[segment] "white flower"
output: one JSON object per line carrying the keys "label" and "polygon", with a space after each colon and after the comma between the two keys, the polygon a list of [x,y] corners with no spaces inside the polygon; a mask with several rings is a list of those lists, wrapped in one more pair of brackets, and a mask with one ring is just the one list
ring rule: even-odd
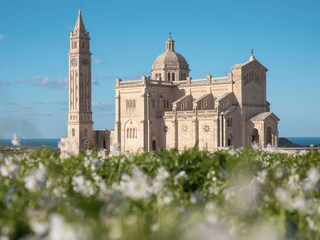
{"label": "white flower", "polygon": [[3,177],[7,177],[11,178],[17,175],[17,174],[19,170],[19,166],[14,163],[12,158],[10,157],[9,157],[5,159],[4,165],[0,166],[0,172]]}
{"label": "white flower", "polygon": [[292,203],[289,206],[294,209],[300,210],[304,210],[306,205],[306,202],[304,197],[302,196],[298,196],[293,199],[292,200],[290,203]]}
{"label": "white flower", "polygon": [[152,185],[153,193],[158,194],[162,191],[164,187],[169,176],[169,174],[164,167],[160,167],[157,171],[158,172],[157,176],[153,179]]}
{"label": "white flower", "polygon": [[255,150],[259,150],[259,145],[255,142],[254,141],[251,145],[251,147]]}
{"label": "white flower", "polygon": [[40,236],[44,235],[47,231],[49,227],[49,224],[47,220],[47,216],[46,212],[38,210],[32,210],[28,212],[29,222],[29,224],[34,233],[38,236]]}
{"label": "white flower", "polygon": [[268,173],[265,169],[260,172],[258,172],[256,178],[257,182],[261,183],[259,184],[264,184]]}
{"label": "white flower", "polygon": [[167,192],[166,194],[161,196],[159,199],[159,205],[161,206],[170,204],[173,200],[173,196],[171,192]]}
{"label": "white flower", "polygon": [[291,175],[289,178],[288,182],[288,186],[290,190],[296,190],[300,188],[299,181],[299,175],[295,174],[296,175]]}
{"label": "white flower", "polygon": [[316,168],[311,168],[307,173],[307,180],[314,185],[318,183],[316,182],[318,182],[320,178],[320,174],[319,170],[315,169]]}
{"label": "white flower", "polygon": [[120,155],[120,144],[118,143],[114,143],[116,144],[111,145],[111,156],[116,156]]}
{"label": "white flower", "polygon": [[314,231],[316,231],[318,228],[313,220],[309,215],[308,217],[307,215],[306,220],[308,224],[310,229]]}
{"label": "white flower", "polygon": [[135,167],[132,172],[132,177],[126,174],[122,175],[119,185],[113,185],[113,188],[118,191],[122,193],[123,195],[128,197],[134,200],[144,200],[149,199],[149,198],[153,192],[152,190],[153,190],[148,181],[147,177],[139,168]]}
{"label": "white flower", "polygon": [[275,195],[278,200],[283,203],[288,203],[286,202],[290,201],[290,198],[288,193],[282,188],[277,188],[275,192]]}
{"label": "white flower", "polygon": [[42,163],[40,163],[38,169],[33,170],[32,173],[24,178],[25,186],[30,192],[40,191],[45,184],[46,176],[46,170]]}
{"label": "white flower", "polygon": [[234,148],[230,148],[228,151],[228,153],[232,156],[236,155],[237,153],[237,152]]}
{"label": "white flower", "polygon": [[86,237],[84,233],[83,235],[83,231],[79,231],[80,229],[74,227],[66,222],[62,216],[58,214],[51,214],[50,217],[50,224],[48,238],[50,240],[72,240],[85,239]]}
{"label": "white flower", "polygon": [[85,179],[83,175],[80,173],[77,174],[77,175],[72,178],[72,182],[73,190],[82,194],[87,197],[94,195],[96,191],[96,188],[94,184],[91,180],[87,179]]}
{"label": "white flower", "polygon": [[188,176],[184,170],[180,171],[174,178],[174,185],[178,185],[185,180],[189,179],[188,178]]}
{"label": "white flower", "polygon": [[223,192],[225,200],[229,201],[227,200],[229,200],[236,195],[236,192],[235,187],[231,186],[232,187],[225,188]]}

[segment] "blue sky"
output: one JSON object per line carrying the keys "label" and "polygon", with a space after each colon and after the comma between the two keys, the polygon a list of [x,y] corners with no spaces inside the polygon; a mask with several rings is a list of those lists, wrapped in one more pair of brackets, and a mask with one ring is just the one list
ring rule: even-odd
{"label": "blue sky", "polygon": [[85,25],[91,36],[92,65],[94,129],[112,129],[114,120],[114,87],[116,78],[129,79],[138,79],[142,75],[150,75],[151,66],[156,57],[164,51],[169,31],[176,42],[176,50],[186,58],[189,64],[192,78],[204,78],[208,73],[217,77],[227,75],[232,65],[247,61],[252,47],[257,59],[269,69],[267,80],[267,97],[273,111],[281,118],[279,128],[280,136],[320,136],[320,0],[299,1],[295,0],[272,0],[266,1],[250,0],[236,1],[226,0],[222,1],[210,0],[185,1],[175,0],[150,1],[93,0],[89,1],[71,0],[29,0],[12,0],[8,1],[0,0],[0,138],[10,138],[14,133],[23,138],[58,138],[66,135],[67,125],[67,107],[68,93],[67,89],[69,38],[69,34],[75,23],[80,5]]}

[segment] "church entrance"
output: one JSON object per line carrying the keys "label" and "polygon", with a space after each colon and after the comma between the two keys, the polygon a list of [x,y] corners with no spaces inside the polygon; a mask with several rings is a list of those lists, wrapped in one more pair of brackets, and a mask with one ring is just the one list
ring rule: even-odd
{"label": "church entrance", "polygon": [[254,144],[258,144],[259,146],[259,134],[257,129],[255,127],[252,134],[252,139],[251,143]]}
{"label": "church entrance", "polygon": [[152,151],[155,151],[156,149],[156,140],[152,140]]}

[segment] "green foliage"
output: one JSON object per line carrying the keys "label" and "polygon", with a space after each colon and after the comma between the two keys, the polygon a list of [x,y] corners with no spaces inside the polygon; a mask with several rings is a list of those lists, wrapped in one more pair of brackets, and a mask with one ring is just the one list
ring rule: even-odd
{"label": "green foliage", "polygon": [[0,156],[0,238],[19,239],[199,239],[208,239],[208,235],[223,239],[288,239],[320,239],[320,151],[291,154],[259,151],[248,148],[210,153],[193,148],[181,153],[174,150],[163,150],[155,152],[148,152],[130,156],[119,155],[108,158],[97,152],[88,152],[62,160],[56,153],[42,151],[12,156]]}

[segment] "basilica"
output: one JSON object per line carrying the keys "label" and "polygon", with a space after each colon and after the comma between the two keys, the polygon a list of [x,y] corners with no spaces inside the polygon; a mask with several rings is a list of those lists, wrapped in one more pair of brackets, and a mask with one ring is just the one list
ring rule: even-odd
{"label": "basilica", "polygon": [[263,149],[269,145],[277,148],[278,138],[278,125],[279,119],[270,109],[270,104],[266,99],[266,74],[268,69],[264,66],[252,55],[243,63],[232,66],[228,76],[216,77],[209,75],[202,79],[191,79],[188,61],[175,50],[175,43],[170,34],[165,44],[165,51],[156,58],[152,65],[150,76],[143,76],[139,79],[123,81],[122,79],[116,79],[115,86],[115,117],[114,130],[108,130],[94,131],[91,106],[91,65],[90,36],[86,30],[80,11],[74,29],[70,34],[69,73],[69,97],[68,134],[67,138],[60,139],[65,151],[72,154],[76,154],[83,150],[92,148],[103,149],[108,152],[112,144],[118,143],[122,153],[133,153],[145,151],[154,151],[158,149],[176,149],[180,151],[197,146],[200,150],[205,149],[211,151],[226,147],[233,147],[250,146],[254,143]]}

